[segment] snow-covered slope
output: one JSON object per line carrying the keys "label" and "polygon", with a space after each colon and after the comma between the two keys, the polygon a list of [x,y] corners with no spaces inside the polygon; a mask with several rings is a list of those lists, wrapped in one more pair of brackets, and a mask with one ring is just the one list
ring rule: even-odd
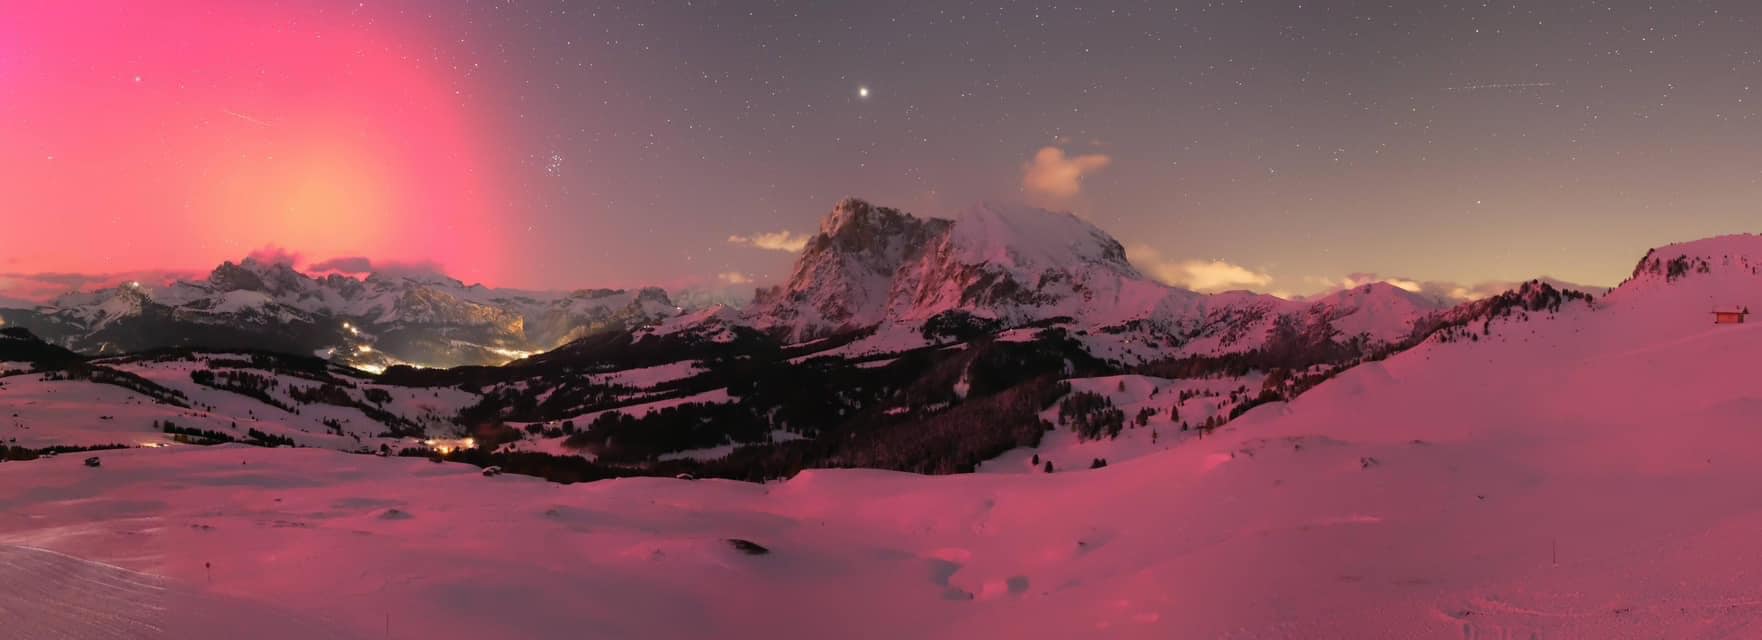
{"label": "snow-covered slope", "polygon": [[[331,371],[294,368],[284,359],[225,353],[167,354],[151,357],[122,357],[88,361],[58,357],[0,365],[0,445],[36,451],[60,447],[157,447],[192,441],[254,441],[349,451],[399,450],[429,436],[453,436],[460,430],[454,418],[481,397],[455,387],[406,387],[377,384],[339,367]],[[17,339],[20,344],[44,346],[40,341]],[[0,345],[0,354],[15,351],[10,345]]]}

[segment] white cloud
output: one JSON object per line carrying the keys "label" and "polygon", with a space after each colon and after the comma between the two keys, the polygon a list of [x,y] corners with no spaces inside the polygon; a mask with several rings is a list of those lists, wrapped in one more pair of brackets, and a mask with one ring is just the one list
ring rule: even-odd
{"label": "white cloud", "polygon": [[1157,250],[1145,245],[1134,245],[1127,250],[1131,261],[1148,275],[1165,284],[1203,292],[1211,292],[1242,289],[1264,289],[1272,283],[1273,279],[1269,274],[1221,260],[1180,260],[1165,258]]}
{"label": "white cloud", "polygon": [[1069,156],[1061,149],[1055,146],[1047,146],[1038,150],[1032,159],[1023,165],[1022,187],[1033,194],[1059,199],[1074,197],[1081,191],[1082,181],[1085,176],[1097,172],[1111,164],[1111,158],[1103,154],[1089,154]]}
{"label": "white cloud", "polygon": [[738,285],[751,283],[752,279],[748,275],[737,272],[723,272],[716,275],[718,280],[727,284],[734,285]]}
{"label": "white cloud", "polygon": [[812,236],[805,234],[796,234],[786,230],[774,232],[762,232],[749,235],[731,235],[728,239],[729,243],[761,249],[795,253],[801,251]]}

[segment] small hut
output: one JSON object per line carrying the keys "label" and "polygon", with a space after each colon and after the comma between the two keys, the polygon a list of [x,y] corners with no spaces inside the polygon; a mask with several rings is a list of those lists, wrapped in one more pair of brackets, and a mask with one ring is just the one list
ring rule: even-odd
{"label": "small hut", "polygon": [[1717,309],[1712,312],[1714,316],[1714,324],[1739,324],[1744,323],[1749,312],[1747,307],[1738,309]]}

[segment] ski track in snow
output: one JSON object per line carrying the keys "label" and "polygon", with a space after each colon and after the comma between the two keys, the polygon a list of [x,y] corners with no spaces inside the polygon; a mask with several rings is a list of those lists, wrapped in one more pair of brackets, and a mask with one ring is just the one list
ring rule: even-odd
{"label": "ski track in snow", "polygon": [[165,578],[33,546],[0,544],[0,640],[176,640],[195,637],[283,640],[308,639],[345,640],[359,637],[328,629],[329,625],[272,608],[186,589]]}

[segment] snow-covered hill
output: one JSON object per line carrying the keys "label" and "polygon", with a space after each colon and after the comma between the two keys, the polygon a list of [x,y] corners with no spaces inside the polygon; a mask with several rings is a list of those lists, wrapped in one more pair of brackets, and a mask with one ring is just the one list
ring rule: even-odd
{"label": "snow-covered hill", "polygon": [[199,353],[175,356],[110,358],[65,368],[39,368],[28,362],[0,369],[0,445],[34,450],[96,446],[161,447],[184,441],[177,436],[208,432],[192,441],[253,441],[349,451],[397,451],[430,436],[454,436],[458,430],[454,419],[463,408],[478,401],[478,395],[455,388],[417,388],[381,385],[342,368],[303,370],[244,354]]}
{"label": "snow-covered hill", "polygon": [[[1591,304],[1536,286],[1467,311],[1419,346],[1343,371],[1292,401],[1264,403],[1208,435],[1090,471],[1047,442],[1058,471],[927,476],[864,470],[817,470],[765,485],[709,480],[631,479],[562,486],[514,476],[484,478],[467,466],[306,450],[188,447],[108,453],[96,470],[66,457],[0,466],[0,549],[34,547],[131,572],[201,596],[169,607],[205,607],[210,595],[320,620],[361,637],[500,637],[727,638],[1749,638],[1762,636],[1762,550],[1762,397],[1747,372],[1762,358],[1762,326],[1713,324],[1707,306],[1762,304],[1762,240],[1729,238],[1669,247],[1695,265],[1671,279],[1650,270]],[[1130,376],[1082,384],[1133,403],[1177,392],[1163,382]],[[2,600],[29,611],[56,606],[52,591]],[[6,562],[0,572],[47,564]]]}

